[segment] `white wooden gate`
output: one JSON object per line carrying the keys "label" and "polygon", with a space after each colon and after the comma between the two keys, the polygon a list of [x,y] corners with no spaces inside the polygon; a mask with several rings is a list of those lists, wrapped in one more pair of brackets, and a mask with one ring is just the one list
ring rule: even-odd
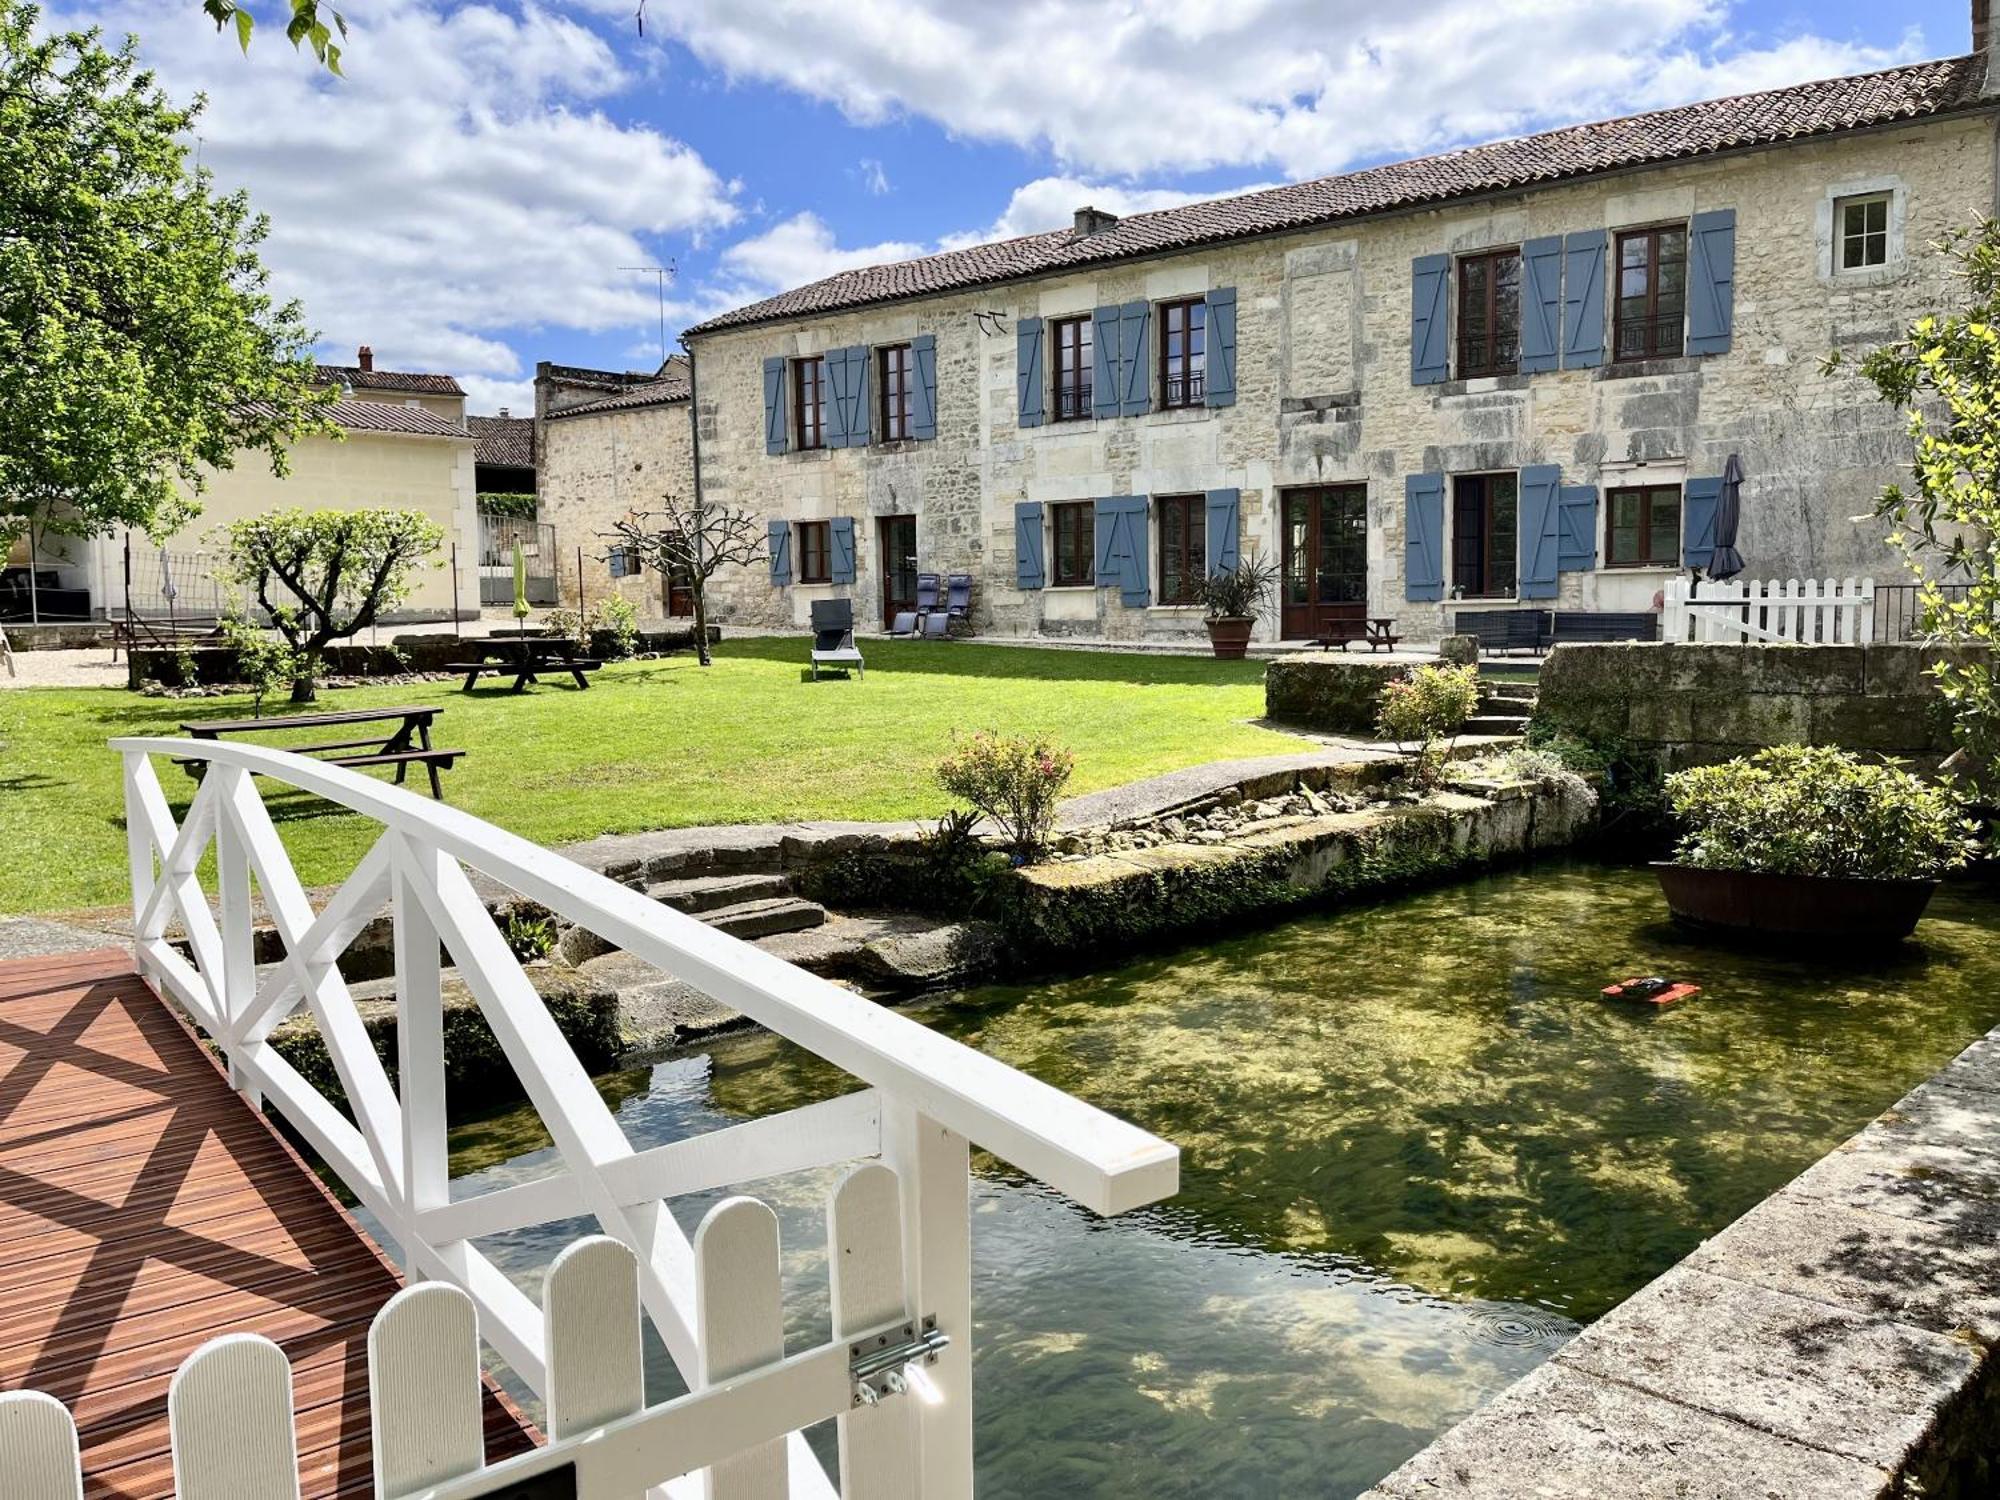
{"label": "white wooden gate", "polygon": [[[666,1480],[706,1467],[705,1484],[669,1483],[672,1496],[832,1496],[835,1488],[798,1431],[839,1411],[846,1495],[968,1497],[972,1490],[968,1153],[976,1144],[1101,1215],[1168,1197],[1178,1187],[1178,1151],[1170,1144],[886,1009],[458,810],[326,763],[250,744],[123,738],[136,955],[144,973],[191,1014],[225,1057],[233,1085],[282,1114],[383,1226],[410,1275],[449,1284],[463,1304],[411,1297],[461,1333],[471,1326],[549,1406],[556,1448],[517,1463],[552,1463],[573,1450],[585,1500],[629,1499]],[[867,1087],[839,1098],[646,1150],[634,1150],[509,949],[468,870],[549,908],[847,1071]],[[587,1215],[630,1253],[637,1298],[695,1396],[630,1415],[624,1388],[603,1368],[569,1375],[551,1329],[619,1322],[586,1290],[569,1325],[562,1282],[549,1295],[553,1324],[477,1246],[482,1236]],[[555,1143],[562,1166],[544,1177],[462,1199],[450,1197],[446,1157],[440,945],[449,954]],[[842,1181],[831,1218],[834,1342],[783,1358],[775,1289],[775,1223],[763,1205],[733,1199],[690,1241],[663,1201],[799,1170],[876,1161]],[[290,864],[252,776],[306,790],[376,822],[382,833],[339,889],[315,911]],[[394,920],[399,1087],[392,1087],[339,970],[345,947],[385,906]],[[344,1114],[268,1044],[272,1029],[302,1005],[312,1013],[349,1102]],[[400,1473],[394,1424],[439,1404],[381,1360],[377,1375],[377,1461]],[[176,825],[151,762],[156,753],[206,761],[200,788]],[[260,969],[253,953],[253,883],[286,949],[280,962]],[[436,1500],[485,1493],[474,1479],[443,1481],[468,1455],[437,1458]],[[213,909],[199,877],[211,844],[219,902]],[[47,1423],[45,1407],[10,1407],[10,1422]],[[704,1246],[728,1243],[724,1270]],[[902,1399],[912,1381],[936,1399]],[[624,1345],[593,1331],[592,1350]]]}
{"label": "white wooden gate", "polygon": [[1873,640],[1875,587],[1873,579],[1700,582],[1697,586],[1679,577],[1671,581],[1665,595],[1663,639],[1672,642],[1777,642],[1803,644],[1866,644]]}

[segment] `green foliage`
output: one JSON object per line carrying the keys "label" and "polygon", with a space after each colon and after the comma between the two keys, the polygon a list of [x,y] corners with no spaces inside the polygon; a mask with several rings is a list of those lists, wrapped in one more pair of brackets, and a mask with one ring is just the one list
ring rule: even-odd
{"label": "green foliage", "polygon": [[[1924,630],[1933,642],[2000,649],[2000,550],[1992,540],[2000,531],[2000,220],[1948,234],[1935,248],[1953,264],[1964,294],[1961,307],[1915,320],[1901,341],[1874,350],[1861,361],[1860,371],[1886,402],[1904,408],[1914,451],[1911,486],[1891,485],[1879,496],[1875,513],[1892,524],[1891,543],[1900,547],[1920,581]],[[2000,775],[2000,682],[1991,653],[1974,653],[1930,668],[1952,716],[1954,740],[1986,780]],[[1936,584],[1941,575],[1969,584],[1962,599],[1946,599]],[[1837,353],[1827,360],[1829,370],[1841,363]]]}
{"label": "green foliage", "polygon": [[1476,666],[1440,664],[1419,666],[1384,687],[1378,717],[1379,734],[1398,743],[1412,756],[1411,779],[1419,789],[1436,785],[1445,759],[1437,744],[1440,738],[1453,737],[1477,709],[1479,691]]}
{"label": "green foliage", "polygon": [[998,824],[1014,853],[1027,862],[1041,856],[1054,825],[1057,802],[1074,769],[1074,756],[1066,749],[1043,736],[1017,737],[984,731],[960,740],[935,770],[939,786]]}
{"label": "green foliage", "polygon": [[1962,799],[1952,789],[1924,781],[1895,765],[1869,762],[1836,748],[1789,745],[1768,748],[1750,757],[1674,773],[1666,782],[1671,808],[1685,829],[1675,851],[1678,862],[1695,867],[1795,875],[1929,879],[1966,864],[1977,850],[1976,826],[1964,818]]}
{"label": "green foliage", "polygon": [[1253,551],[1232,569],[1206,573],[1196,586],[1196,599],[1209,619],[1234,619],[1255,618],[1268,607],[1280,574],[1279,567]]}
{"label": "green foliage", "polygon": [[609,656],[620,659],[634,655],[639,637],[636,608],[621,596],[612,595],[581,611],[567,607],[552,609],[543,614],[542,623],[548,630],[572,640],[584,651],[596,650],[601,636]]}
{"label": "green foliage", "polygon": [[[290,15],[287,19],[285,35],[295,48],[309,47],[318,62],[335,75],[340,75],[341,48],[333,39],[335,30],[344,41],[349,31],[343,15],[328,5],[324,11],[334,24],[330,27],[321,20],[321,0],[289,0]],[[201,0],[203,13],[215,22],[218,31],[232,27],[243,50],[247,53],[255,27],[254,17],[246,7],[235,0]]]}
{"label": "green foliage", "polygon": [[260,717],[266,697],[281,688],[289,689],[299,676],[301,668],[295,650],[281,638],[270,635],[239,615],[231,614],[222,621],[223,636],[237,658],[237,678],[252,690],[253,716]]}
{"label": "green foliage", "polygon": [[522,903],[511,907],[505,912],[501,926],[503,936],[510,950],[518,960],[527,961],[545,959],[554,948],[557,940],[557,925],[553,912],[532,903]]}
{"label": "green foliage", "polygon": [[503,492],[481,492],[476,495],[477,507],[480,513],[491,517],[532,520],[537,516],[538,495],[531,493]]}
{"label": "green foliage", "polygon": [[293,702],[311,702],[325,646],[350,637],[375,623],[383,610],[405,598],[421,561],[437,551],[444,531],[421,512],[401,510],[290,510],[271,512],[232,523],[224,532],[224,557],[218,576],[253,595],[293,654]]}
{"label": "green foliage", "polygon": [[243,451],[258,451],[283,475],[286,444],[307,432],[331,432],[308,352],[312,339],[295,304],[274,305],[257,249],[267,230],[243,194],[215,194],[208,174],[187,169],[200,107],[177,108],[137,66],[133,41],[108,52],[95,31],[37,35],[40,11],[18,0],[0,0],[0,535],[35,528],[85,536],[129,525],[163,536],[186,522],[209,469],[230,469]]}
{"label": "green foliage", "polygon": [[179,685],[184,688],[192,688],[198,684],[199,671],[194,652],[185,644],[176,646],[175,655],[175,670]]}
{"label": "green foliage", "polygon": [[1540,719],[1531,719],[1526,738],[1529,747],[1553,756],[1574,773],[1598,781],[1600,831],[1645,839],[1659,833],[1666,817],[1665,772],[1659,755],[1640,752],[1621,739],[1588,739],[1567,729],[1552,726]]}

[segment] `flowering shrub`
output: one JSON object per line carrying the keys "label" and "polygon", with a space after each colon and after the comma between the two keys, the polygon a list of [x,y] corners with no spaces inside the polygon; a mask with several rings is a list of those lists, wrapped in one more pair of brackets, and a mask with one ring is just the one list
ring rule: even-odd
{"label": "flowering shrub", "polygon": [[1414,668],[1404,677],[1390,682],[1384,689],[1378,715],[1378,729],[1383,737],[1397,741],[1413,757],[1411,778],[1420,789],[1436,784],[1445,758],[1437,747],[1438,739],[1455,734],[1476,711],[1479,693],[1476,667],[1468,665],[1427,665]]}
{"label": "flowering shrub", "polygon": [[1928,783],[1896,765],[1868,762],[1837,748],[1783,744],[1734,761],[1677,772],[1666,780],[1670,808],[1685,827],[1675,852],[1677,862],[1694,867],[1811,876],[1929,879],[1966,864],[1977,850],[1976,825],[1965,819],[1962,799],[1950,788]]}
{"label": "flowering shrub", "polygon": [[1032,861],[1042,853],[1054,824],[1057,802],[1072,773],[1075,759],[1070,751],[1045,739],[1003,736],[987,730],[957,742],[935,771],[939,786],[998,824],[1013,851],[1025,861]]}

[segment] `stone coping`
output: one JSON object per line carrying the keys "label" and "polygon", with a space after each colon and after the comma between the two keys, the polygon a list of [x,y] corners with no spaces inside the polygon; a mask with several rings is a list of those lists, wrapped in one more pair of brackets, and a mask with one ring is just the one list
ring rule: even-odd
{"label": "stone coping", "polygon": [[1542,1366],[1389,1475],[1363,1500],[1516,1500],[1520,1497],[1798,1497],[1802,1500],[1859,1500],[1895,1493],[1984,1494],[1948,1471],[1953,1452],[1979,1436],[1959,1430],[1990,1377],[1988,1355],[2000,1331],[2000,1029],[1994,1030],[1848,1141],[1579,1335]]}

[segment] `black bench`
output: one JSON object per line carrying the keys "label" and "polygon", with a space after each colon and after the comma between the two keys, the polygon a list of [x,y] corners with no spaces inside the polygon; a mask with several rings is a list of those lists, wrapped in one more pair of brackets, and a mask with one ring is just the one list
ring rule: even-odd
{"label": "black bench", "polygon": [[[402,784],[409,766],[420,765],[427,771],[433,797],[443,800],[439,772],[466,754],[463,750],[434,748],[430,743],[430,725],[442,710],[428,705],[345,711],[247,720],[188,722],[181,727],[196,739],[211,740],[289,730],[384,723],[399,727],[357,740],[274,746],[294,754],[315,755],[330,764],[352,767],[382,765],[395,767],[395,783]],[[208,764],[200,757],[175,757],[175,762],[198,781]],[[359,750],[359,754],[327,753]]]}
{"label": "black bench", "polygon": [[128,614],[122,614],[112,620],[112,660],[116,660],[121,648],[129,655],[133,650],[150,648],[176,650],[184,646],[215,643],[223,638],[220,619],[210,616],[192,616],[167,619]]}
{"label": "black bench", "polygon": [[1652,611],[1625,612],[1555,611],[1553,616],[1552,643],[1559,644],[1565,642],[1656,641],[1660,638],[1660,616]]}
{"label": "black bench", "polygon": [[1482,651],[1493,652],[1524,650],[1538,653],[1547,649],[1551,635],[1551,611],[1538,609],[1455,611],[1452,624],[1452,633],[1475,636]]}
{"label": "black bench", "polygon": [[521,692],[541,674],[569,672],[579,690],[589,688],[588,674],[602,667],[602,660],[578,654],[576,644],[565,637],[496,638],[485,644],[472,642],[481,660],[446,664],[445,670],[465,677],[462,691],[470,691],[482,675],[514,678],[513,691]]}

